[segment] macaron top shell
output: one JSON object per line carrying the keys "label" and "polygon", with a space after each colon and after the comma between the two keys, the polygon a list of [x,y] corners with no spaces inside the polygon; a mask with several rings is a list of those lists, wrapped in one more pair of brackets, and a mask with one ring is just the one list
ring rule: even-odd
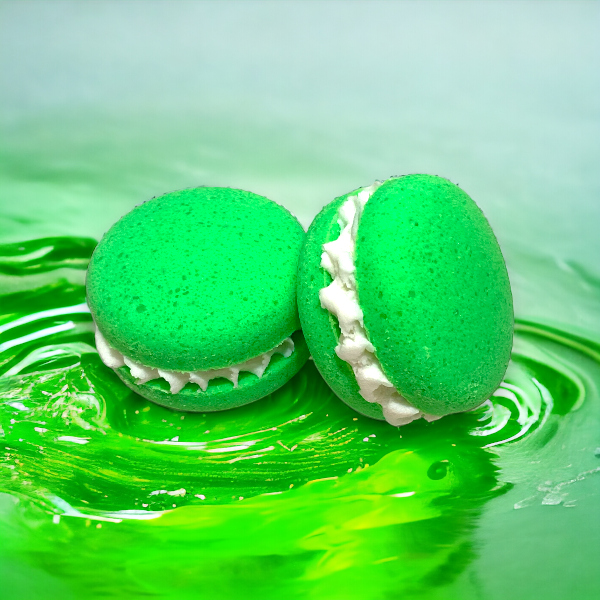
{"label": "macaron top shell", "polygon": [[439,415],[468,410],[480,404],[496,390],[506,370],[512,345],[513,323],[512,295],[505,263],[492,229],[481,211],[466,193],[446,179],[428,175],[411,175],[388,180],[377,189],[366,204],[359,224],[355,255],[356,278],[359,303],[364,315],[364,325],[385,374],[402,396],[423,412]]}
{"label": "macaron top shell", "polygon": [[140,205],[115,224],[99,243],[91,259],[87,279],[88,302],[97,325],[109,344],[133,360],[150,367],[182,371],[217,369],[241,363],[273,348],[299,328],[295,294],[297,261],[305,234],[297,219],[281,206],[256,194],[235,189],[206,187],[173,192]]}

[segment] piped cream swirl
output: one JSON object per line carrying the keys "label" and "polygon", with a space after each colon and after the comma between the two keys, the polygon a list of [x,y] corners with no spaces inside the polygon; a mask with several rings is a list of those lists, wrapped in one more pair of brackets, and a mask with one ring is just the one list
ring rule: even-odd
{"label": "piped cream swirl", "polygon": [[355,275],[355,247],[359,223],[364,207],[381,182],[376,183],[361,190],[358,194],[348,197],[339,209],[338,217],[341,233],[337,239],[323,245],[321,267],[327,270],[333,278],[333,283],[319,291],[321,305],[338,319],[341,332],[335,351],[339,358],[347,362],[352,368],[362,396],[367,402],[380,404],[387,422],[395,426],[404,425],[422,417],[429,421],[435,420],[440,417],[425,414],[415,407],[400,394],[386,376],[376,355],[375,349],[368,337],[358,297]]}
{"label": "piped cream swirl", "polygon": [[136,384],[140,385],[155,379],[162,378],[168,382],[170,387],[170,393],[176,394],[188,383],[198,384],[202,390],[206,391],[210,380],[218,378],[225,378],[233,383],[234,388],[238,387],[239,373],[243,371],[252,373],[261,379],[274,354],[280,354],[287,358],[294,352],[294,343],[291,337],[287,338],[277,346],[271,350],[244,362],[227,368],[188,372],[182,372],[148,367],[134,361],[110,346],[96,326],[95,340],[97,349],[101,359],[105,365],[113,369],[125,366],[129,367],[131,374],[136,380]]}

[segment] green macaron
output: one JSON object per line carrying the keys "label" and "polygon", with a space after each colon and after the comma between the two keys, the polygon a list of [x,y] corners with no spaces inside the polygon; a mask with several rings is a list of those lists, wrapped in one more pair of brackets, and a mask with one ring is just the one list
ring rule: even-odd
{"label": "green macaron", "polygon": [[359,189],[338,198],[324,208],[309,228],[299,263],[298,300],[300,319],[312,357],[325,380],[341,399],[363,414],[399,426],[421,417],[429,420],[478,407],[497,389],[507,369],[512,346],[513,320],[512,293],[502,253],[489,223],[472,199],[457,186],[444,178],[429,175],[407,175]]}
{"label": "green macaron", "polygon": [[95,249],[87,273],[87,299],[96,327],[96,341],[100,356],[133,391],[158,404],[186,411],[212,411],[238,407],[267,395],[287,382],[308,359],[308,350],[299,324],[296,299],[297,262],[305,235],[297,219],[277,203],[249,192],[226,188],[201,187],[166,194],[138,206],[112,226]]}

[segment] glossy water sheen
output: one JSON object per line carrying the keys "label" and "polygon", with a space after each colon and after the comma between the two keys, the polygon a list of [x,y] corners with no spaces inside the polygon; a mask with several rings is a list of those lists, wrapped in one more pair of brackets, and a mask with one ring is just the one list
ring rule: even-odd
{"label": "glossy water sheen", "polygon": [[536,584],[551,552],[551,567],[560,568],[558,557],[570,552],[578,561],[569,571],[576,598],[591,598],[597,589],[598,531],[597,507],[600,496],[599,421],[600,346],[590,340],[531,322],[518,323],[512,361],[501,389],[480,409],[431,423],[417,422],[400,429],[358,416],[332,395],[312,365],[308,364],[286,387],[259,402],[225,413],[183,414],[158,407],[134,395],[100,361],[94,347],[91,318],[84,302],[84,274],[95,240],[63,237],[0,246],[1,301],[0,334],[0,573],[7,598],[156,598],[189,599],[482,598],[511,591],[501,572],[522,564],[521,587],[530,579],[545,598],[555,597],[552,586]]}

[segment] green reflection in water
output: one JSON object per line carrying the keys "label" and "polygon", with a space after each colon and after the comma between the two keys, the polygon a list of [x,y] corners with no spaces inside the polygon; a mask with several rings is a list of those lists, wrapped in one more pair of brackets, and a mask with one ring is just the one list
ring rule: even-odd
{"label": "green reflection in water", "polygon": [[565,419],[586,405],[591,378],[577,357],[600,362],[600,348],[593,343],[535,323],[519,323],[510,370],[497,394],[479,409],[431,423],[419,422],[399,429],[357,415],[332,395],[311,362],[283,389],[251,405],[223,413],[183,414],[153,405],[131,393],[95,353],[91,319],[85,304],[83,275],[95,241],[86,239],[49,238],[0,247],[2,286],[0,326],[0,528],[2,562],[10,565],[9,598],[19,598],[35,582],[45,590],[42,597],[187,598],[421,598],[456,579],[479,554],[472,534],[488,501],[510,491],[519,477],[516,466],[511,477],[496,467],[498,454],[514,452],[515,464],[532,462],[565,428]]}

